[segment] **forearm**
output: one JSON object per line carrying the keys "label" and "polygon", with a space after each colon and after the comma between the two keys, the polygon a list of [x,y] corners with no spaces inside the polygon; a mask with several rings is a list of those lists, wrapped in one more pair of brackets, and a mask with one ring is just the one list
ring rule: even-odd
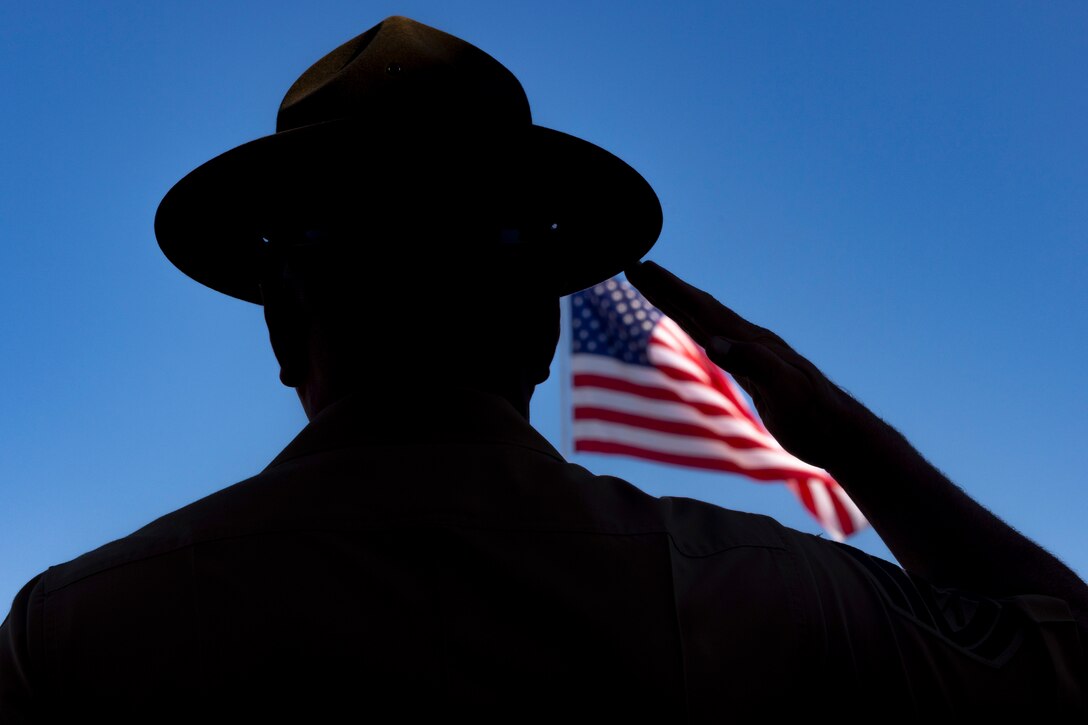
{"label": "forearm", "polygon": [[811,363],[771,331],[752,324],[704,292],[689,285],[651,261],[628,267],[627,276],[654,304],[680,324],[706,351],[711,360],[734,376],[752,397],[765,425],[784,448],[801,459],[828,470],[845,489],[906,569],[936,585],[970,590],[992,597],[1030,593],[1065,599],[1084,624],[1088,624],[1088,586],[1058,560],[986,511],[921,457],[902,436],[833,383]]}
{"label": "forearm", "polygon": [[906,570],[938,585],[968,589],[992,596],[1039,594],[1064,599],[1079,617],[1088,616],[1088,586],[1066,566],[978,504],[928,462],[900,434],[857,402],[853,403],[840,426],[827,469],[846,490]]}

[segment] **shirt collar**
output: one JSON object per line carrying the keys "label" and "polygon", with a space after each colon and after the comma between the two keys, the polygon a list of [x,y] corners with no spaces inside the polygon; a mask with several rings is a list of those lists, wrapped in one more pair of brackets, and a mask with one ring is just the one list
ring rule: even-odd
{"label": "shirt collar", "polygon": [[418,394],[373,396],[357,391],[329,405],[314,417],[267,467],[266,471],[288,461],[316,453],[356,446],[431,443],[498,443],[525,447],[564,462],[559,452],[502,397],[479,390],[461,387]]}

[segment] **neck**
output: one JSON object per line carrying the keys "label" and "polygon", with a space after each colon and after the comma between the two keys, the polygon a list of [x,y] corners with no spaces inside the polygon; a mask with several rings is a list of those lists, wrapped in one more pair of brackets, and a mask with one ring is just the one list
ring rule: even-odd
{"label": "neck", "polygon": [[[319,373],[311,376],[295,389],[309,421],[331,404],[353,393],[376,394],[371,385],[362,385],[357,382],[357,377],[338,385],[333,377]],[[536,386],[524,384],[498,384],[503,381],[488,381],[484,383],[472,380],[451,380],[447,382],[451,386],[470,388],[493,394],[503,398],[527,421],[529,421],[530,401]],[[382,390],[390,390],[397,386],[396,381],[384,376],[374,378],[384,381]],[[410,376],[403,384],[418,385],[419,377]],[[379,396],[385,394],[378,391]]]}

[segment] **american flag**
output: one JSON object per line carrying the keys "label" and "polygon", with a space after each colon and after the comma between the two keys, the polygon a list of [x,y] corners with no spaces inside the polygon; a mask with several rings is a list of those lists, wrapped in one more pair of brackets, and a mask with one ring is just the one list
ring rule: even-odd
{"label": "american flag", "polygon": [[575,452],[624,455],[669,464],[745,475],[760,482],[783,481],[800,499],[802,503],[832,537],[840,541],[865,525],[866,519],[830,474],[789,454],[767,431],[733,380],[715,365],[689,336],[624,281],[613,279],[571,295],[571,400],[573,411],[572,435]]}

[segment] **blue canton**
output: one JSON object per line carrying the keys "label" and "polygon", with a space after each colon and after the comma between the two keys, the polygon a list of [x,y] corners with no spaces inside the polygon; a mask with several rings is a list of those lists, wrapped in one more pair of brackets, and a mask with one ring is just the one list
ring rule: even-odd
{"label": "blue canton", "polygon": [[650,366],[647,351],[652,330],[663,314],[654,307],[626,281],[613,279],[571,295],[571,337],[573,354],[585,353],[608,356],[628,364]]}

